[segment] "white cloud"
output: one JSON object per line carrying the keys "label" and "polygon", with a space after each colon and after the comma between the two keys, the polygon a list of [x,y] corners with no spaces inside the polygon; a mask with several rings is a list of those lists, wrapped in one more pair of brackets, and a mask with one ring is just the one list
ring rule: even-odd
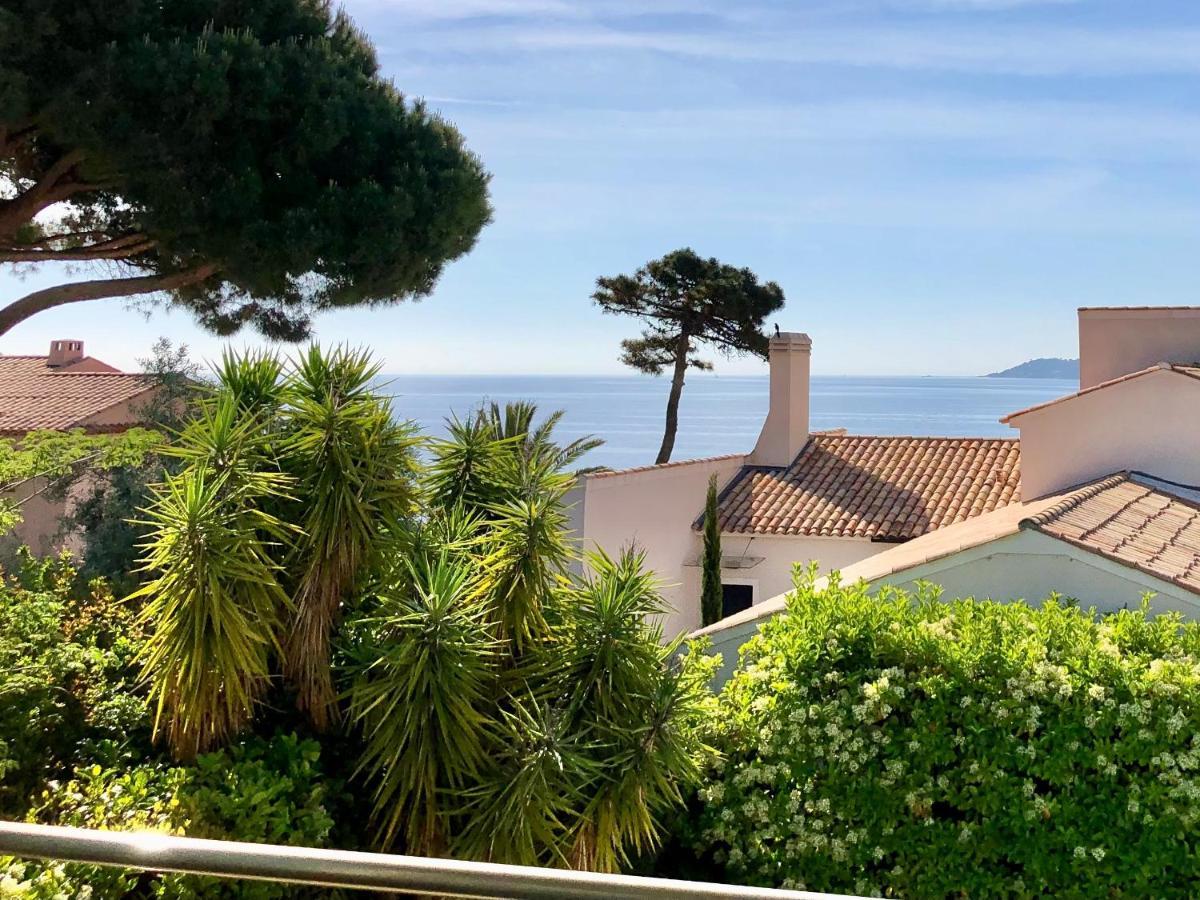
{"label": "white cloud", "polygon": [[659,53],[737,62],[771,62],[870,68],[1021,75],[1111,75],[1163,73],[1200,74],[1200,28],[1155,29],[1147,28],[1096,30],[1057,27],[1015,27],[979,29],[959,27],[892,28],[781,28],[774,30],[732,29],[718,34],[616,29],[587,23],[559,23],[543,25],[507,25],[484,28],[465,28],[439,32],[438,41],[442,50],[551,52],[598,51]]}
{"label": "white cloud", "polygon": [[890,7],[910,10],[914,9],[938,11],[985,11],[1006,10],[1038,6],[1059,6],[1081,3],[1085,0],[888,0],[887,5]]}

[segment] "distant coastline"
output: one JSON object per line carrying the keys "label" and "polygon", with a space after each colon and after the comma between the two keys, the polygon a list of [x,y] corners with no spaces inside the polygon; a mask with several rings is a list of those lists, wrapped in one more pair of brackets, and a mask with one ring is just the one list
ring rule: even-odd
{"label": "distant coastline", "polygon": [[1049,358],[1037,358],[998,372],[990,373],[987,377],[1001,378],[1062,379],[1077,379],[1079,372],[1079,359]]}

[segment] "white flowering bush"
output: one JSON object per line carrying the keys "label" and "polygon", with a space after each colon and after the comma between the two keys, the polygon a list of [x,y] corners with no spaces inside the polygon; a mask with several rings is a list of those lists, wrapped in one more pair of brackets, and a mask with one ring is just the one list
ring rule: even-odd
{"label": "white flowering bush", "polygon": [[732,882],[905,897],[1016,897],[1046,894],[1081,897],[1161,897],[1193,895],[1200,872],[1200,629],[1173,616],[1153,616],[1144,608],[1102,617],[1050,599],[1042,607],[963,600],[942,603],[931,588],[915,596],[892,588],[870,597],[862,585],[813,588],[811,574],[799,578],[787,612],[768,622],[743,650],[738,669],[720,697],[716,742],[724,752],[701,793],[686,839]]}

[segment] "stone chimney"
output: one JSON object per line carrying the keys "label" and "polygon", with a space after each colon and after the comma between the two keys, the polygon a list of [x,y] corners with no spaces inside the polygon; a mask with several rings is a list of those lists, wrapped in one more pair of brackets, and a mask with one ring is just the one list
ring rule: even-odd
{"label": "stone chimney", "polygon": [[807,442],[809,435],[809,408],[811,341],[807,334],[786,332],[771,337],[769,343],[770,386],[769,391],[769,410],[758,440],[747,461],[751,465],[782,467],[789,466]]}
{"label": "stone chimney", "polygon": [[56,368],[70,365],[84,358],[84,345],[82,341],[76,340],[56,340],[51,342],[47,363],[48,367]]}

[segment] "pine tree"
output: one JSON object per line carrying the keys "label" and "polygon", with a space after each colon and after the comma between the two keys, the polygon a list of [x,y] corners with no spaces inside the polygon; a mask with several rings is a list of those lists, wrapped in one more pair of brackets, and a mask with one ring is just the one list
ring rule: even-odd
{"label": "pine tree", "polygon": [[783,291],[774,281],[761,284],[751,270],[724,264],[714,258],[703,258],[690,248],[682,248],[640,267],[634,274],[599,278],[592,298],[605,313],[635,316],[647,325],[640,337],[623,340],[621,362],[640,372],[657,376],[669,370],[671,374],[663,440],[655,463],[669,462],[675,445],[680,399],[687,369],[712,370],[712,362],[698,357],[702,344],[727,356],[751,354],[767,359],[768,339],[763,333],[765,317],[785,305]]}

